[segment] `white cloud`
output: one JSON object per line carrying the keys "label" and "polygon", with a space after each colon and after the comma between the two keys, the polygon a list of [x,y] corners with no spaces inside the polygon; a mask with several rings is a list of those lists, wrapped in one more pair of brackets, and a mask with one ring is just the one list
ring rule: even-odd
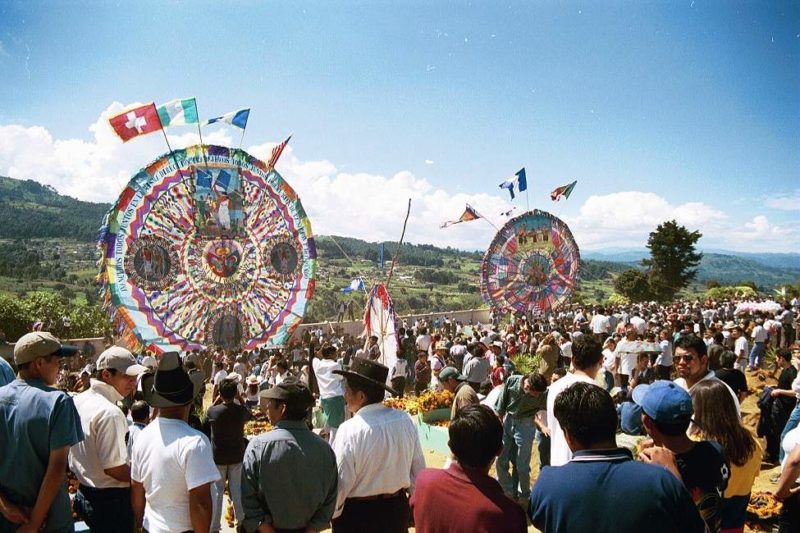
{"label": "white cloud", "polygon": [[800,190],[796,190],[790,194],[782,194],[769,198],[765,201],[765,205],[770,208],[774,209],[791,211],[800,210]]}
{"label": "white cloud", "polygon": [[433,165],[434,163],[434,161],[429,159],[427,159],[424,161],[426,165]]}
{"label": "white cloud", "polygon": [[[277,166],[280,172],[299,194],[316,234],[336,234],[370,240],[393,240],[399,238],[409,197],[413,200],[406,235],[407,242],[425,243],[469,249],[486,249],[496,230],[483,219],[443,229],[438,228],[445,220],[458,220],[467,203],[500,227],[507,219],[499,215],[511,207],[506,195],[487,193],[470,194],[438,187],[428,179],[404,170],[386,176],[340,169],[330,160],[300,160],[290,142]],[[85,200],[110,202],[116,198],[129,178],[139,169],[167,151],[162,135],[156,134],[135,139],[125,144],[118,140],[108,124],[108,117],[122,110],[123,104],[114,101],[89,128],[90,139],[55,139],[45,127],[36,126],[0,125],[0,174],[20,179],[33,179],[52,186],[61,193]],[[724,247],[746,251],[787,250],[800,244],[800,234],[793,225],[775,225],[758,212],[750,222],[731,218],[713,206],[700,202],[673,203],[653,192],[623,191],[586,199],[577,216],[563,216],[581,248],[592,249],[607,247],[642,247],[658,224],[671,219],[703,234],[701,247]],[[188,127],[170,130],[169,140],[174,149],[198,143],[197,132]],[[230,146],[234,144],[230,128],[204,130],[204,143]],[[246,147],[252,155],[267,160],[276,141]],[[564,208],[562,204],[553,208],[556,212]],[[773,199],[782,202],[787,196]]]}

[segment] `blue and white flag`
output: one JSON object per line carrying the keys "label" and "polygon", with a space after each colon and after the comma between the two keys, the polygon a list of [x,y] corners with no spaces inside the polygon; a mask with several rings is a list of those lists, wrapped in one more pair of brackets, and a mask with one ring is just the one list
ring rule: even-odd
{"label": "blue and white flag", "polygon": [[362,291],[366,292],[363,278],[359,277],[360,278],[353,279],[348,287],[342,288],[341,292],[345,293],[349,293],[355,291]]}
{"label": "blue and white flag", "polygon": [[519,193],[527,189],[527,185],[525,168],[523,167],[514,175],[499,185],[500,188],[508,189],[512,200],[515,198],[514,188],[516,188]]}
{"label": "blue and white flag", "polygon": [[245,130],[248,119],[250,110],[251,109],[247,108],[225,114],[219,117],[213,118],[203,122],[203,126],[204,126],[219,122],[227,123]]}
{"label": "blue and white flag", "polygon": [[196,186],[204,188],[211,189],[212,183],[212,179],[213,175],[211,173],[199,168],[196,168]]}

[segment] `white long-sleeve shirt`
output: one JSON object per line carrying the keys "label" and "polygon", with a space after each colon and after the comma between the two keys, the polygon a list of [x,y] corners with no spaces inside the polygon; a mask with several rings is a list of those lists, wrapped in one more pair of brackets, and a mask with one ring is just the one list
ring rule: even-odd
{"label": "white long-sleeve shirt", "polygon": [[339,427],[332,446],[336,456],[339,476],[337,503],[333,518],[340,516],[347,498],[392,494],[404,488],[413,489],[416,477],[425,467],[425,461],[416,427],[408,414],[403,411],[391,409],[381,404],[371,404],[361,408],[354,416]]}

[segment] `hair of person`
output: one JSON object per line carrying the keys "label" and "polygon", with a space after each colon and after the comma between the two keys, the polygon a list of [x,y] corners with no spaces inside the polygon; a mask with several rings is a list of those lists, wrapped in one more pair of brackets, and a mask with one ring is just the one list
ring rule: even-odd
{"label": "hair of person", "polygon": [[694,335],[687,335],[679,338],[675,343],[675,349],[680,348],[686,351],[692,350],[701,358],[707,355],[707,347],[703,339]]}
{"label": "hair of person", "polygon": [[95,369],[92,375],[92,377],[98,380],[102,380],[103,371],[108,371],[108,372],[110,376],[114,376],[118,373],[117,369],[111,368],[106,368],[102,369]]}
{"label": "hair of person", "polygon": [[777,352],[776,356],[777,358],[781,358],[788,362],[791,362],[792,354],[790,349],[786,348],[780,348]]}
{"label": "hair of person", "polygon": [[595,444],[607,442],[614,442],[618,419],[615,407],[611,396],[604,390],[596,385],[583,382],[576,382],[557,395],[554,406],[554,415],[564,430],[583,446],[590,447]]}
{"label": "hair of person", "polygon": [[567,372],[567,368],[565,367],[557,367],[553,372],[554,375],[559,375],[557,376],[562,377],[566,376]]}
{"label": "hair of person", "polygon": [[531,389],[538,392],[542,392],[546,390],[547,386],[547,381],[545,377],[541,374],[537,372],[532,372],[525,377]]}
{"label": "hair of person", "polygon": [[716,331],[713,335],[713,339],[714,343],[718,344],[722,344],[724,341],[724,336],[722,332]]}
{"label": "hair of person", "polygon": [[739,466],[743,466],[756,450],[756,444],[750,432],[742,424],[737,412],[736,406],[728,388],[723,382],[716,380],[705,380],[697,383],[691,390],[694,414],[694,433],[698,433],[702,438],[719,442],[729,460]]}
{"label": "hair of person", "polygon": [[285,405],[285,410],[283,416],[284,420],[296,421],[300,421],[305,419],[311,406],[304,407],[295,404],[293,405],[287,402],[279,400],[272,400],[278,403]]}
{"label": "hair of person", "polygon": [[187,361],[184,366],[187,371],[190,370],[198,368],[194,362],[194,361]]}
{"label": "hair of person", "polygon": [[233,380],[225,379],[220,382],[219,389],[219,394],[222,398],[226,400],[230,400],[234,399],[238,391],[238,384]]}
{"label": "hair of person", "polygon": [[449,440],[448,444],[456,459],[460,465],[474,468],[484,468],[490,465],[502,448],[503,427],[496,414],[487,406],[478,404],[464,406],[450,423],[448,430]]}
{"label": "hair of person", "polygon": [[346,377],[346,382],[349,389],[354,392],[361,392],[365,394],[367,402],[367,405],[384,402],[385,394],[385,390],[381,387],[377,385],[373,385],[359,380]]}
{"label": "hair of person", "polygon": [[150,415],[150,407],[145,401],[141,400],[136,400],[131,406],[130,411],[131,417],[134,421],[138,422],[142,422],[147,421]]}
{"label": "hair of person", "polygon": [[592,335],[582,335],[572,343],[572,362],[576,369],[583,370],[589,369],[599,363],[603,358],[602,348],[599,342]]}
{"label": "hair of person", "polygon": [[276,363],[276,367],[280,368],[284,370],[288,370],[288,365],[285,361],[281,359]]}
{"label": "hair of person", "polygon": [[556,345],[555,338],[552,334],[547,334],[542,340],[542,344],[551,345],[555,346]]}
{"label": "hair of person", "polygon": [[667,423],[660,423],[654,420],[645,414],[653,423],[660,432],[666,436],[674,437],[686,433],[691,423],[691,420],[687,419],[688,420],[676,423],[665,424]]}
{"label": "hair of person", "polygon": [[728,350],[724,350],[720,355],[720,364],[722,368],[731,369],[733,368],[736,360],[736,355],[732,351]]}

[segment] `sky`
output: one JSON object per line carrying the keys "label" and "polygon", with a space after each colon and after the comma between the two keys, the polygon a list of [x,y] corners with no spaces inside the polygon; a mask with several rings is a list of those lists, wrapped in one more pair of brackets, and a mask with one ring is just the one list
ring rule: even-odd
{"label": "sky", "polygon": [[[703,234],[700,248],[760,252],[795,252],[800,246],[800,2],[669,1],[539,2],[213,2],[209,1],[57,2],[0,0],[0,175],[40,181],[74,198],[112,202],[135,171],[167,151],[163,136],[156,134],[122,143],[112,133],[107,118],[134,104],[195,96],[202,119],[244,107],[252,108],[242,147],[265,160],[273,146],[292,133],[292,140],[276,168],[300,195],[315,232],[381,241],[399,239],[408,199],[413,199],[406,241],[484,250],[512,206],[516,215],[536,207],[564,219],[582,250],[644,247],[649,233],[670,218]],[[239,146],[241,129],[213,125],[203,129],[204,142]],[[498,184],[525,166],[530,189],[513,200]],[[198,143],[196,128],[167,129],[173,148]],[[467,202],[486,218],[440,230],[442,222],[459,218]],[[548,192],[577,179],[571,198],[552,203]]]}

